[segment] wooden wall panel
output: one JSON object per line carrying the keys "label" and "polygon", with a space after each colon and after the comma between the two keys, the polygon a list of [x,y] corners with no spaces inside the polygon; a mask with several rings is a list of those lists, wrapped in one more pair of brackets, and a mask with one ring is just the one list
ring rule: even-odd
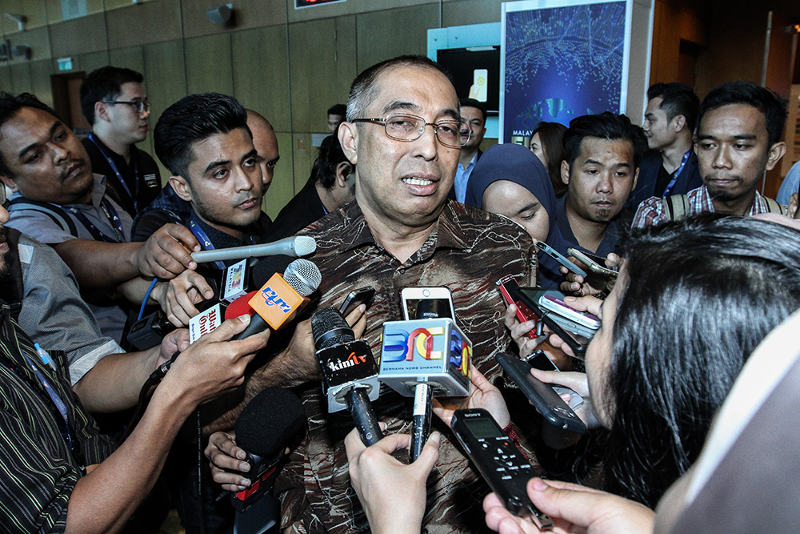
{"label": "wooden wall panel", "polygon": [[96,14],[50,25],[51,50],[53,57],[71,56],[106,50],[108,45],[104,13]]}
{"label": "wooden wall panel", "polygon": [[[184,49],[182,40],[172,41],[144,46],[144,74],[148,98],[151,103],[150,125],[151,133],[162,112],[171,105],[187,94],[184,60]],[[171,174],[164,168],[155,156],[155,152],[150,152],[158,163],[164,185]],[[148,135],[150,141],[153,135]]]}
{"label": "wooden wall panel", "polygon": [[323,18],[327,18],[371,12],[383,10],[388,10],[415,5],[431,4],[435,4],[438,10],[439,0],[348,0],[342,3],[327,4],[308,8],[294,9],[294,0],[285,0],[289,13],[289,22],[292,23],[300,21],[305,21]]}
{"label": "wooden wall panel", "polygon": [[[121,68],[128,68],[144,74],[145,65],[144,56],[144,49],[140,46],[127,48],[111,50],[109,52],[109,64]],[[146,87],[147,80],[143,83]]]}
{"label": "wooden wall panel", "polygon": [[181,38],[182,34],[180,7],[180,0],[157,0],[159,1],[133,5],[129,4],[127,8],[110,10],[106,12],[110,48],[121,48],[173,40]]}
{"label": "wooden wall panel", "polygon": [[234,95],[246,107],[256,110],[269,120],[277,132],[289,132],[291,128],[291,111],[289,103],[289,85],[288,56],[285,26],[272,26],[270,27],[231,33],[231,39],[233,54],[233,79]]}
{"label": "wooden wall panel", "polygon": [[295,192],[299,192],[309,178],[314,161],[318,154],[318,148],[313,146],[311,142],[311,132],[305,132],[299,133],[295,132],[293,139],[292,151],[294,170],[294,188]]}
{"label": "wooden wall panel", "polygon": [[[45,27],[47,23],[46,10],[44,0],[3,0],[0,3],[0,13],[23,13],[27,19],[24,26],[26,32],[32,30],[30,29]],[[7,17],[3,16],[0,22],[0,30],[7,38],[19,31],[17,23]]]}
{"label": "wooden wall panel", "polygon": [[0,91],[4,91],[6,92],[13,93],[13,79],[10,67],[4,65],[0,67]]}
{"label": "wooden wall panel", "polygon": [[87,75],[92,71],[99,68],[110,64],[108,51],[105,50],[100,52],[81,54],[73,57],[74,70],[79,71],[85,71]]}
{"label": "wooden wall panel", "polygon": [[194,0],[190,2],[182,2],[182,16],[184,24],[184,37],[189,38],[195,37],[268,26],[281,25],[286,24],[286,6],[284,0],[236,0],[233,4],[233,15],[229,24],[215,25],[210,22],[206,15],[206,10],[217,7],[228,2],[220,0]]}
{"label": "wooden wall panel", "polygon": [[18,94],[24,92],[33,92],[33,87],[30,74],[30,68],[28,63],[12,63],[10,66],[10,74],[13,81],[13,93]]}
{"label": "wooden wall panel", "polygon": [[501,8],[502,0],[452,0],[443,3],[442,12],[442,26],[446,27],[498,22],[501,20]]}
{"label": "wooden wall panel", "polygon": [[331,79],[335,83],[337,70],[336,66],[337,48],[321,44],[336,42],[336,19],[325,19],[293,24],[289,28],[289,52],[291,69],[290,78],[291,87],[292,129],[296,132],[327,131],[325,110],[342,98],[331,90]]}
{"label": "wooden wall panel", "polygon": [[185,55],[188,93],[216,92],[233,95],[233,75],[231,61],[231,40],[229,34],[219,34],[210,36],[185,40]]}
{"label": "wooden wall panel", "polygon": [[30,47],[30,52],[29,59],[25,58],[14,58],[13,62],[30,61],[34,61],[51,58],[50,45],[50,37],[47,27],[42,27],[23,32],[4,36],[10,41],[12,46],[19,45],[26,45]]}
{"label": "wooden wall panel", "polygon": [[292,138],[290,134],[277,132],[280,157],[280,161],[276,165],[272,183],[264,198],[263,205],[263,209],[268,215],[274,219],[283,207],[292,199],[295,194],[295,190],[293,176],[293,167]]}
{"label": "wooden wall panel", "polygon": [[438,26],[438,5],[422,5],[408,8],[382,11],[368,13],[357,16],[358,71],[360,72],[372,65],[381,61],[404,54],[416,54],[425,55],[427,51],[427,30]]}
{"label": "wooden wall panel", "polygon": [[[45,4],[47,19],[49,24],[57,23],[62,21],[61,0],[45,0]],[[95,14],[103,12],[105,5],[108,0],[86,0],[87,8],[87,15]]]}
{"label": "wooden wall panel", "polygon": [[52,73],[50,60],[42,60],[40,61],[33,61],[29,63],[30,70],[31,90],[40,100],[49,106],[53,107],[53,100],[52,87],[50,77]]}

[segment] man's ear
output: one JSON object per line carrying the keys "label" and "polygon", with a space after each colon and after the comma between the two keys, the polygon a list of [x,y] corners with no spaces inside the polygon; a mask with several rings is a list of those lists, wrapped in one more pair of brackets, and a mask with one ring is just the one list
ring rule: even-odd
{"label": "man's ear", "polygon": [[168,182],[175,192],[179,198],[190,203],[192,200],[191,187],[187,181],[181,176],[174,175],[169,178]]}
{"label": "man's ear", "polygon": [[678,132],[682,131],[686,126],[686,117],[682,115],[679,115],[674,118],[675,124],[675,131]]}
{"label": "man's ear", "polygon": [[348,162],[341,162],[337,165],[335,174],[336,180],[336,186],[342,188],[347,187],[347,178],[353,171],[353,166]]}
{"label": "man's ear", "polygon": [[19,192],[19,189],[14,179],[8,176],[0,174],[0,181],[14,193]]}
{"label": "man's ear", "polygon": [[631,188],[631,190],[632,192],[635,188],[638,181],[638,179],[640,168],[637,168],[635,172]]}
{"label": "man's ear", "polygon": [[107,122],[110,120],[108,114],[107,108],[107,104],[101,101],[97,101],[94,105],[95,122],[99,119]]}
{"label": "man's ear", "polygon": [[779,161],[786,151],[786,144],[783,142],[776,142],[770,149],[768,155],[768,160],[766,166],[766,171],[772,170]]}
{"label": "man's ear", "polygon": [[561,175],[562,181],[565,185],[569,185],[569,180],[570,166],[567,160],[562,160],[561,165]]}
{"label": "man's ear", "polygon": [[340,123],[338,130],[338,135],[341,147],[346,157],[353,165],[357,165],[357,155],[358,133],[357,126],[355,123],[347,122]]}

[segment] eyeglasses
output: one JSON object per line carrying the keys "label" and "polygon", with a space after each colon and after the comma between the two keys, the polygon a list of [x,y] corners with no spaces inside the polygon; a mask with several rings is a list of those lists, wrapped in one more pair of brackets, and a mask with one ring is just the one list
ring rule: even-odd
{"label": "eyeglasses", "polygon": [[458,120],[443,120],[436,123],[427,123],[424,118],[414,115],[405,115],[397,114],[382,118],[364,118],[354,119],[349,122],[362,122],[378,124],[383,125],[387,136],[396,140],[410,142],[420,138],[428,125],[432,126],[436,136],[440,143],[445,146],[459,149],[468,142],[470,133],[462,131],[463,123]]}
{"label": "eyeglasses", "polygon": [[104,103],[109,104],[125,104],[133,106],[138,115],[146,112],[149,113],[151,108],[151,104],[147,101],[104,101]]}

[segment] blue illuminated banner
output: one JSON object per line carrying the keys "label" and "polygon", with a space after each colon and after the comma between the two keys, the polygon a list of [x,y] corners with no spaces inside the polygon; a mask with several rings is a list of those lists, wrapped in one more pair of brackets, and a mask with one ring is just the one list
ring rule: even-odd
{"label": "blue illuminated banner", "polygon": [[577,116],[605,112],[624,113],[627,89],[631,0],[615,1],[529,1],[504,3],[502,16],[501,75],[504,85],[501,95],[500,128],[500,142],[523,143],[540,121],[560,123],[566,125]]}

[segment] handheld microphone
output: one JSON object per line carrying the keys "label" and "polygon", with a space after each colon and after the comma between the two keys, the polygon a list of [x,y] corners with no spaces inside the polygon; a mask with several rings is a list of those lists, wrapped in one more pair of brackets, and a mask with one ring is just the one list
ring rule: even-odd
{"label": "handheld microphone", "polygon": [[317,357],[323,372],[323,390],[328,396],[328,412],[332,413],[348,409],[354,421],[363,442],[368,446],[377,443],[383,436],[371,404],[379,395],[379,384],[377,374],[377,367],[368,344],[363,340],[355,340],[354,333],[340,312],[333,307],[319,309],[312,315],[311,322]]}
{"label": "handheld microphone", "polygon": [[316,241],[310,236],[295,236],[286,238],[270,243],[248,246],[233,247],[221,249],[193,252],[191,255],[194,261],[201,263],[230,260],[240,260],[252,257],[279,255],[286,255],[296,257],[306,256],[315,252],[316,248]]}
{"label": "handheld microphone", "polygon": [[[197,304],[196,308],[202,313],[219,304],[226,305],[235,301],[252,289],[262,286],[272,275],[278,272],[283,272],[295,258],[287,255],[273,255],[260,260],[254,260],[250,265],[244,260],[227,268],[223,272],[218,286],[217,281],[206,277],[206,281],[213,288],[215,297]],[[163,310],[158,310],[137,321],[132,325],[127,337],[128,342],[138,350],[146,350],[159,344],[165,336],[177,328],[169,320]],[[226,311],[226,318],[231,318]]]}
{"label": "handheld microphone", "polygon": [[232,504],[237,511],[242,512],[257,501],[272,488],[287,446],[295,435],[305,426],[305,413],[301,400],[289,390],[277,387],[269,387],[262,391],[247,404],[235,423],[234,430],[238,444],[247,454],[247,461],[251,466],[250,471],[241,475],[251,480],[251,485],[246,489],[231,495]]}
{"label": "handheld microphone", "polygon": [[411,458],[414,462],[421,452],[430,431],[431,408],[432,396],[453,397],[469,396],[470,387],[470,363],[473,345],[451,318],[440,318],[385,322],[383,326],[383,337],[379,380],[402,395],[415,398],[413,414]]}
{"label": "handheld microphone", "polygon": [[[318,288],[321,281],[321,274],[316,265],[306,259],[298,259],[290,263],[282,276],[276,273],[269,278],[266,283],[247,300],[249,307],[255,312],[250,323],[244,331],[237,335],[232,339],[243,339],[254,333],[265,330],[268,326],[275,330],[290,322],[298,310],[305,306],[309,301],[308,297]],[[245,295],[242,299],[247,299],[249,295]]]}

